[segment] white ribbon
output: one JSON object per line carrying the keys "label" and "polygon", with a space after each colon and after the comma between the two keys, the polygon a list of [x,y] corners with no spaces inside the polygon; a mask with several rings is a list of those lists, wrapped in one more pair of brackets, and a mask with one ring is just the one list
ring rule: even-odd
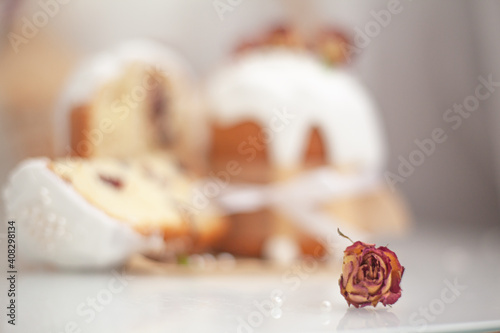
{"label": "white ribbon", "polygon": [[245,184],[229,185],[217,198],[218,203],[230,214],[256,211],[263,208],[271,207],[286,215],[298,226],[312,235],[332,249],[338,242],[332,241],[338,238],[337,228],[343,229],[344,233],[359,237],[361,233],[351,225],[321,211],[320,206],[325,203],[344,198],[370,192],[380,186],[380,177],[378,172],[367,172],[355,174],[344,174],[327,167],[322,167],[304,173],[286,182],[258,185],[260,184]]}

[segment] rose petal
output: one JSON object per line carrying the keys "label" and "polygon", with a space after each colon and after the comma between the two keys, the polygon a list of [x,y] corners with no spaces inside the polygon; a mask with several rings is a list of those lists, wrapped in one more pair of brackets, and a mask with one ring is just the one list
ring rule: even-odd
{"label": "rose petal", "polygon": [[358,255],[362,253],[363,251],[364,250],[368,248],[375,248],[375,245],[371,244],[364,243],[359,241],[357,241],[350,246],[346,248],[347,249],[343,252],[346,254],[353,254]]}
{"label": "rose petal", "polygon": [[403,271],[404,269],[400,263],[396,254],[392,251],[387,248],[387,247],[382,246],[378,248],[380,250],[390,259],[391,265],[392,266],[394,270]]}

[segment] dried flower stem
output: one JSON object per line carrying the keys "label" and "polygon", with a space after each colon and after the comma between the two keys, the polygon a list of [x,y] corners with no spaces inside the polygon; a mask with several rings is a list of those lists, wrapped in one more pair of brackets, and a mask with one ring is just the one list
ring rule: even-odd
{"label": "dried flower stem", "polygon": [[341,232],[339,228],[337,228],[338,233],[340,236],[349,240],[353,243],[355,242],[350,238]]}

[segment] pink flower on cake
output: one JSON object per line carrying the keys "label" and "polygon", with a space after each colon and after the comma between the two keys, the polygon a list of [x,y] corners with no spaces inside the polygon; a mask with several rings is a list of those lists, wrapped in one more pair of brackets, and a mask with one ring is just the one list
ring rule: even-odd
{"label": "pink flower on cake", "polygon": [[345,249],[343,258],[342,273],[339,281],[340,291],[350,306],[351,304],[357,308],[371,305],[376,306],[380,301],[384,306],[394,304],[401,296],[402,290],[400,286],[401,280],[405,269],[400,263],[397,256],[394,252],[383,246],[376,248],[374,244],[369,244],[358,241]]}

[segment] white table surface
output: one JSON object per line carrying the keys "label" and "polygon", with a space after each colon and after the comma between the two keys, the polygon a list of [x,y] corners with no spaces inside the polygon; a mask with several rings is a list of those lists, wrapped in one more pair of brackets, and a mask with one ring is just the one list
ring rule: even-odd
{"label": "white table surface", "polygon": [[[16,326],[7,325],[2,313],[3,332],[39,332],[43,333],[84,332],[299,332],[365,331],[442,332],[467,332],[500,330],[500,227],[473,231],[457,230],[449,231],[423,230],[413,233],[404,239],[389,241],[389,247],[396,251],[406,270],[402,283],[403,297],[392,307],[383,307],[359,309],[349,308],[338,291],[339,268],[301,267],[297,271],[225,272],[221,271],[204,274],[169,274],[151,275],[137,274],[116,279],[112,272],[74,273],[21,271],[19,275]],[[449,283],[462,286],[461,291],[450,288]],[[92,298],[96,300],[97,307],[91,307]],[[2,296],[7,286],[2,282]],[[282,295],[277,298],[273,291]],[[265,307],[259,311],[259,304]]]}

